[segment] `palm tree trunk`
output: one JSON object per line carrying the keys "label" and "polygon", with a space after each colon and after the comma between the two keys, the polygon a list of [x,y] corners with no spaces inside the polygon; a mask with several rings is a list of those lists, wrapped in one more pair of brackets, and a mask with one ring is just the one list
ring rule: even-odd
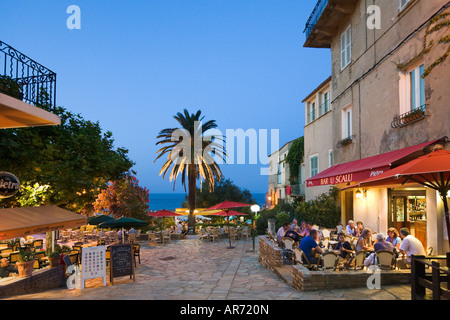
{"label": "palm tree trunk", "polygon": [[195,234],[195,213],[196,189],[196,172],[194,164],[189,166],[188,183],[188,204],[189,208],[188,225],[188,229],[191,234]]}

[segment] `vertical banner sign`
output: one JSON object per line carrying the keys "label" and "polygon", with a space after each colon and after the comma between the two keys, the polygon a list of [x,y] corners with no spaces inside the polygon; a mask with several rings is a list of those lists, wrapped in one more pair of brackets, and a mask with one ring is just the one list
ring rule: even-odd
{"label": "vertical banner sign", "polygon": [[110,272],[110,281],[113,285],[113,279],[119,277],[128,276],[135,281],[135,273],[133,259],[133,253],[131,244],[120,244],[114,245],[109,246],[111,263]]}
{"label": "vertical banner sign", "polygon": [[81,280],[81,289],[85,289],[85,280],[89,279],[98,278],[103,278],[103,286],[106,286],[106,253],[105,246],[98,246],[96,247],[92,247],[82,248],[82,257]]}

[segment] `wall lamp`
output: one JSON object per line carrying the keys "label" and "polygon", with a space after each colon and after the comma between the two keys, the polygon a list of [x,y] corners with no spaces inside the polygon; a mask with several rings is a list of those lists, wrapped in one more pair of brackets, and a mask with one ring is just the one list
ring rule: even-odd
{"label": "wall lamp", "polygon": [[356,198],[358,199],[362,199],[362,198],[366,199],[367,197],[367,191],[368,190],[364,189],[361,191],[359,188],[356,192]]}

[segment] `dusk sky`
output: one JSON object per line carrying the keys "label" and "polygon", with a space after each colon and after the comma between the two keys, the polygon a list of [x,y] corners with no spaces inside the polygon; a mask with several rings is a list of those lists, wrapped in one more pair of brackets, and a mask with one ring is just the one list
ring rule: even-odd
{"label": "dusk sky", "polygon": [[[280,146],[303,135],[304,117],[303,99],[331,74],[330,50],[303,48],[305,23],[316,4],[316,0],[99,0],[0,0],[0,39],[6,43],[57,73],[57,104],[82,115],[85,119],[99,122],[103,130],[112,131],[116,147],[129,148],[129,156],[136,164],[134,168],[141,185],[150,189],[150,193],[172,192],[174,184],[157,176],[164,160],[153,163],[157,152],[156,137],[161,129],[178,126],[172,116],[186,108],[192,113],[200,109],[206,120],[214,119],[223,133],[228,129],[280,129]],[[240,187],[255,193],[266,193],[268,188],[268,177],[260,175],[261,164],[251,165],[221,165],[224,175]],[[66,11],[71,4],[81,8],[81,30],[69,30],[65,24],[70,15]],[[180,181],[175,192],[184,192]]]}

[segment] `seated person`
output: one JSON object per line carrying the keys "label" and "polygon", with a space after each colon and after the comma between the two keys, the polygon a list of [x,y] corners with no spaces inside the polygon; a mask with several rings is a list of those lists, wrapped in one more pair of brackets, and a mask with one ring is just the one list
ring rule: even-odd
{"label": "seated person", "polygon": [[296,243],[296,247],[298,245],[301,240],[301,236],[298,233],[291,229],[290,229],[285,232],[284,238],[291,238]]}
{"label": "seated person", "polygon": [[353,220],[349,220],[348,223],[348,225],[346,227],[346,234],[350,236],[356,237],[356,231],[357,233],[355,226],[355,225]]}
{"label": "seated person", "polygon": [[358,220],[356,230],[356,235],[354,236],[358,237],[361,237],[363,232],[365,229],[363,222],[359,221]]}
{"label": "seated person", "polygon": [[285,222],[279,229],[277,233],[277,239],[279,243],[283,243],[283,239],[287,230],[289,229],[289,222]]}
{"label": "seated person", "polygon": [[290,230],[292,230],[296,232],[296,233],[300,233],[301,231],[300,227],[298,226],[297,221],[295,218],[290,226]]}
{"label": "seated person", "polygon": [[9,260],[5,258],[4,258],[0,260],[0,278],[12,277],[13,275],[18,273],[18,272],[17,268],[9,264]]}
{"label": "seated person", "polygon": [[[386,250],[390,251],[395,252],[396,248],[390,242],[386,241],[384,235],[380,233],[378,234],[377,235],[377,241],[374,245],[374,248],[375,252],[382,250]],[[376,264],[375,255],[375,253],[371,253],[364,262],[364,265],[367,266],[374,264]]]}
{"label": "seated person", "polygon": [[382,250],[386,250],[394,252],[396,251],[396,249],[391,242],[387,241],[386,240],[384,235],[380,233],[375,237],[377,237],[377,241],[374,245],[374,248],[375,252]]}
{"label": "seated person", "polygon": [[317,236],[317,230],[313,229],[312,229],[309,236],[307,236],[301,240],[299,247],[304,253],[307,258],[311,264],[316,264],[319,262],[319,258],[314,256],[316,254],[321,254],[324,252],[323,251],[318,244],[315,239]]}
{"label": "seated person", "polygon": [[401,239],[398,232],[395,228],[392,227],[388,229],[388,237],[386,238],[386,242],[387,241],[393,244],[393,245],[396,249],[396,252],[400,252]]}
{"label": "seated person", "polygon": [[[402,239],[402,243],[400,247],[400,251],[403,255],[403,259],[397,261],[397,265],[401,268],[410,268],[411,260],[411,255],[421,255],[426,256],[424,248],[421,242],[416,238],[409,234],[409,228],[401,228],[400,231],[400,238]],[[406,256],[406,262],[405,259],[405,254]]]}
{"label": "seated person", "polygon": [[309,236],[310,234],[311,229],[312,231],[312,224],[310,222],[306,222],[306,226],[304,230],[302,231],[300,235],[304,237]]}
{"label": "seated person", "polygon": [[348,255],[353,252],[351,244],[347,241],[346,240],[345,235],[344,233],[340,233],[338,236],[339,242],[334,249],[335,251],[339,251],[339,254],[340,258],[344,259],[348,258]]}
{"label": "seated person", "polygon": [[363,230],[360,237],[357,242],[356,248],[356,252],[363,251],[374,251],[374,249],[371,242],[371,238],[372,234],[370,229],[367,228]]}

